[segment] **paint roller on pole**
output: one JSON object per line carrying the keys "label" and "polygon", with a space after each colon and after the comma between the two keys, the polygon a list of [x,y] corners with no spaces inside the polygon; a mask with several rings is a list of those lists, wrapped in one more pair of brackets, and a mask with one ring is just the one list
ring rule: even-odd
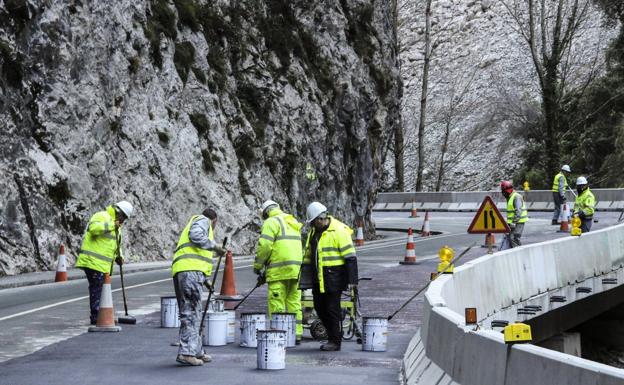
{"label": "paint roller on pole", "polygon": [[240,305],[259,287],[263,285],[266,282],[264,274],[258,275],[258,279],[256,284],[240,301],[232,310],[237,310]]}
{"label": "paint roller on pole", "polygon": [[[389,321],[406,306],[420,294],[427,289],[430,284],[434,280],[438,278],[436,277],[420,289],[411,297],[397,310],[386,319]],[[452,267],[457,262],[470,250],[477,244],[473,242],[473,244],[464,250],[461,254],[451,261],[449,265],[437,275],[442,274]]]}
{"label": "paint roller on pole", "polygon": [[[204,324],[206,315],[208,310],[211,298],[214,291],[214,287],[223,255],[220,255],[218,259],[217,265],[213,277],[212,282],[210,285],[204,280],[204,284],[207,288],[209,293],[204,310],[202,316],[200,326],[199,335],[203,337]],[[226,249],[225,248],[228,241],[228,237],[224,238],[222,248]]]}

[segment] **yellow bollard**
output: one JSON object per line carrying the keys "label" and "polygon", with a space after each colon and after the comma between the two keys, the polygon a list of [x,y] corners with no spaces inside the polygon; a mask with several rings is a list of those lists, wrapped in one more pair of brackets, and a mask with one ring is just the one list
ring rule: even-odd
{"label": "yellow bollard", "polygon": [[581,220],[578,216],[574,216],[571,221],[572,229],[570,233],[573,236],[579,236],[581,235],[582,231],[580,228],[581,224]]}
{"label": "yellow bollard", "polygon": [[526,192],[530,191],[530,186],[528,181],[525,181],[523,184],[523,190]]}
{"label": "yellow bollard", "polygon": [[452,274],[454,269],[454,265],[450,263],[454,257],[454,250],[446,245],[439,250],[438,255],[441,261],[438,265],[437,270],[438,274]]}

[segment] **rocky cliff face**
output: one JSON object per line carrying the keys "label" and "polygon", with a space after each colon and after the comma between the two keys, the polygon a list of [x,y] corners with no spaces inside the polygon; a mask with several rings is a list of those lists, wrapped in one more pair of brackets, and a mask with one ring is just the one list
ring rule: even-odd
{"label": "rocky cliff face", "polygon": [[390,134],[398,121],[400,84],[395,47],[393,1],[347,0],[325,2],[304,0],[151,0],[90,1],[86,0],[6,0],[0,7],[0,141],[0,275],[54,267],[58,245],[63,242],[75,257],[88,217],[111,203],[125,198],[134,204],[136,216],[126,224],[126,254],[132,259],[152,260],[170,257],[180,231],[189,217],[208,205],[218,208],[220,216],[217,239],[229,234],[235,252],[252,252],[260,222],[256,210],[263,199],[272,198],[303,219],[307,202],[318,199],[349,224],[359,215],[369,218]]}

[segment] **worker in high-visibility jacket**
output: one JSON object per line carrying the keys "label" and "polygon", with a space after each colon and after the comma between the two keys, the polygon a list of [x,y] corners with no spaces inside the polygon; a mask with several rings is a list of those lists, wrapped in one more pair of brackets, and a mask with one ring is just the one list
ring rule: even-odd
{"label": "worker in high-visibility jacket", "polygon": [[182,365],[199,366],[211,361],[211,357],[204,352],[201,337],[199,333],[202,314],[202,307],[201,300],[204,284],[212,291],[210,279],[213,263],[213,252],[219,255],[225,254],[226,250],[214,242],[214,229],[217,219],[217,215],[214,209],[208,208],[200,215],[193,215],[182,232],[175,250],[171,267],[174,287],[178,305],[180,325],[179,336],[179,348],[176,361]]}
{"label": "worker in high-visibility jacket", "polygon": [[259,275],[260,282],[265,279],[268,284],[267,302],[269,320],[273,313],[286,312],[296,314],[296,342],[300,343],[303,332],[301,304],[301,293],[298,282],[302,260],[301,233],[302,224],[296,220],[293,216],[282,211],[277,203],[271,200],[266,200],[261,207],[261,215],[264,220],[257,246],[254,264],[254,272]]}
{"label": "worker in high-visibility jacket", "polygon": [[580,226],[582,233],[589,232],[591,229],[596,202],[594,195],[589,188],[587,179],[583,176],[576,179],[577,197],[575,201],[574,212],[573,216],[578,216],[581,220],[581,226]]}
{"label": "worker in high-visibility jacket", "polygon": [[509,236],[510,246],[515,247],[521,245],[520,239],[522,235],[525,223],[528,221],[528,213],[523,196],[519,192],[514,191],[512,183],[508,181],[501,181],[501,191],[507,202],[507,206],[506,210],[507,214],[507,223],[511,230]]}
{"label": "worker in high-visibility jacket", "polygon": [[90,323],[95,326],[98,316],[101,293],[105,273],[112,274],[113,268],[113,261],[122,266],[124,257],[122,247],[122,225],[126,219],[133,215],[133,207],[128,201],[120,201],[92,215],[86,229],[75,267],[81,269],[85,272],[89,287],[90,317]]}
{"label": "worker in high-visibility jacket", "polygon": [[358,274],[356,252],[352,239],[353,230],[327,213],[327,208],[319,202],[313,202],[307,207],[306,220],[312,226],[306,241],[302,272],[307,271],[311,273],[314,308],[327,331],[328,341],[319,348],[325,351],[339,351],[341,347],[342,336],[341,325],[341,308],[340,301],[342,290],[357,290]]}
{"label": "worker in high-visibility jacket", "polygon": [[570,174],[571,170],[569,165],[563,165],[561,168],[559,173],[555,175],[552,186],[552,192],[554,204],[554,208],[553,215],[551,223],[553,225],[559,225],[559,218],[561,214],[561,205],[566,203],[566,190],[569,188],[566,177],[566,174]]}

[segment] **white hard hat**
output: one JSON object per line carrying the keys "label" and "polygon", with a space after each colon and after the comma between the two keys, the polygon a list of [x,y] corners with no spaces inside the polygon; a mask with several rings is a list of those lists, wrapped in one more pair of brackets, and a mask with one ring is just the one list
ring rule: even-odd
{"label": "white hard hat", "polygon": [[588,184],[588,183],[587,179],[583,176],[579,176],[576,181],[576,185],[584,185]]}
{"label": "white hard hat", "polygon": [[568,165],[563,165],[561,168],[562,171],[571,172],[570,166]]}
{"label": "white hard hat", "polygon": [[117,202],[114,206],[124,213],[127,218],[131,217],[133,213],[133,208],[132,204],[127,201],[123,201]]}
{"label": "white hard hat", "polygon": [[308,205],[306,212],[306,219],[307,223],[310,223],[320,215],[326,212],[327,212],[327,207],[322,204],[319,202],[313,202]]}
{"label": "white hard hat", "polygon": [[279,208],[279,204],[274,201],[270,200],[266,200],[263,204],[262,203],[261,210],[263,214],[268,208],[272,206],[276,206],[276,208]]}

